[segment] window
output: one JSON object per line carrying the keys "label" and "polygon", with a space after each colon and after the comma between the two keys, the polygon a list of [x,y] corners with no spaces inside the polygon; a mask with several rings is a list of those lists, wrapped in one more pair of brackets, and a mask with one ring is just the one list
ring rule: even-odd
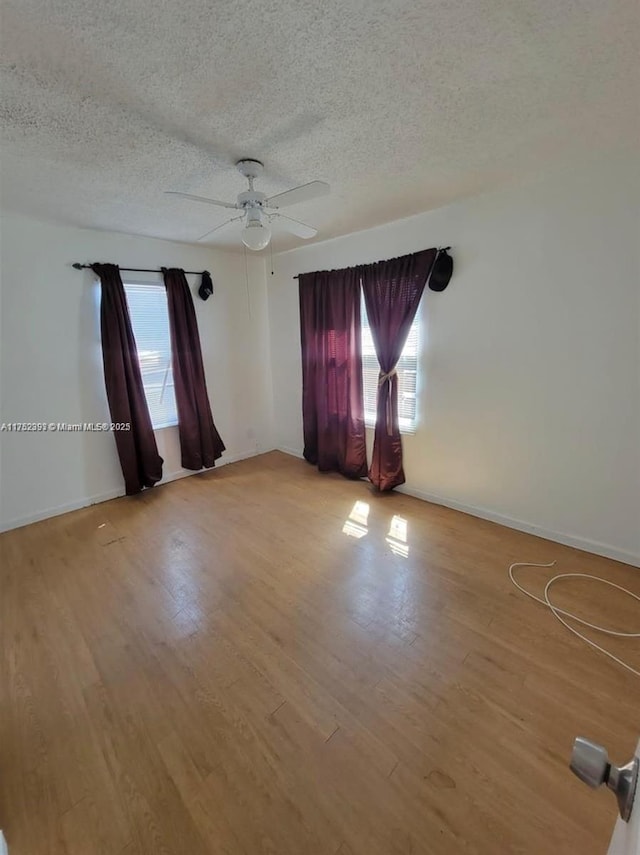
{"label": "window", "polygon": [[[419,321],[416,314],[400,359],[397,365],[398,385],[398,414],[401,433],[414,433],[416,428],[417,404],[417,373]],[[363,297],[362,304],[362,350],[364,390],[365,422],[368,427],[375,427],[376,417],[376,400],[378,383],[379,367]]]}
{"label": "window", "polygon": [[169,322],[166,290],[164,285],[124,283],[124,286],[133,330],[136,341],[143,384],[153,428],[158,429],[178,424],[173,375],[172,372]]}

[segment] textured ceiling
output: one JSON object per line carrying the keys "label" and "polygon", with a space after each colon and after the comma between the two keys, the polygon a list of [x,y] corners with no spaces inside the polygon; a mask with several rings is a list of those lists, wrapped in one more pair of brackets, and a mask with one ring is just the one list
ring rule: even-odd
{"label": "textured ceiling", "polygon": [[[288,209],[287,213],[318,227],[320,240],[410,215],[510,181],[560,156],[630,137],[637,112],[637,9],[635,0],[350,0],[274,0],[222,2],[207,0],[6,0],[2,17],[2,205],[9,209],[84,226],[190,241],[227,219],[230,212],[162,195],[164,190],[176,190],[232,200],[246,185],[232,165],[242,155],[263,159],[268,170],[257,188],[271,194],[317,178],[330,182],[332,195]],[[238,224],[214,235],[211,243],[239,247]],[[276,250],[302,243],[297,237],[277,236]]]}

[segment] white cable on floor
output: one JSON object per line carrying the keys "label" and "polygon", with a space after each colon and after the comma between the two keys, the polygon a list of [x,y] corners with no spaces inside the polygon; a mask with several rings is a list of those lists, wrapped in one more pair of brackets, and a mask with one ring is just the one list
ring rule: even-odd
{"label": "white cable on floor", "polygon": [[522,567],[550,567],[555,566],[555,561],[548,564],[543,564],[524,562],[516,562],[509,567],[509,576],[513,584],[524,594],[539,603],[549,608],[558,620],[568,629],[578,637],[597,650],[604,654],[635,675],[640,677],[640,672],[578,631],[565,620],[561,615],[566,617],[594,630],[613,636],[625,638],[640,638],[640,632],[621,632],[605,628],[589,622],[570,612],[553,605],[549,599],[549,591],[553,584],[562,579],[573,578],[585,578],[597,581],[621,591],[631,597],[640,602],[640,596],[627,589],[608,580],[593,575],[582,573],[565,573],[556,575],[549,579],[544,588],[543,599],[533,594],[516,581],[513,568]]}

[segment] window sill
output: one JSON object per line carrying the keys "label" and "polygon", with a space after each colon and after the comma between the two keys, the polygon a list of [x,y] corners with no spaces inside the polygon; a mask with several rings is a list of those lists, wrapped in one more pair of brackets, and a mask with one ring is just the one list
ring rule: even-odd
{"label": "window sill", "polygon": [[151,425],[154,432],[168,428],[173,427],[178,427],[178,420],[156,425]]}

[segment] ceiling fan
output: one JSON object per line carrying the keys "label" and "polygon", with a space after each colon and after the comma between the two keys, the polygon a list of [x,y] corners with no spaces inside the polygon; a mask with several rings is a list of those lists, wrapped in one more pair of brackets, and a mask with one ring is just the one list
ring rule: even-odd
{"label": "ceiling fan", "polygon": [[166,191],[167,194],[230,209],[242,210],[241,214],[210,230],[197,240],[201,240],[233,222],[241,220],[246,221],[241,233],[241,240],[247,248],[256,251],[266,248],[271,239],[271,230],[268,224],[278,217],[283,228],[290,233],[305,239],[313,237],[318,233],[315,228],[280,213],[278,209],[310,200],[330,192],[330,185],[321,181],[314,181],[291,189],[271,197],[254,189],[254,180],[260,176],[264,168],[263,163],[254,159],[242,159],[235,164],[239,172],[247,178],[249,183],[249,190],[240,193],[235,203],[227,202],[175,191]]}

